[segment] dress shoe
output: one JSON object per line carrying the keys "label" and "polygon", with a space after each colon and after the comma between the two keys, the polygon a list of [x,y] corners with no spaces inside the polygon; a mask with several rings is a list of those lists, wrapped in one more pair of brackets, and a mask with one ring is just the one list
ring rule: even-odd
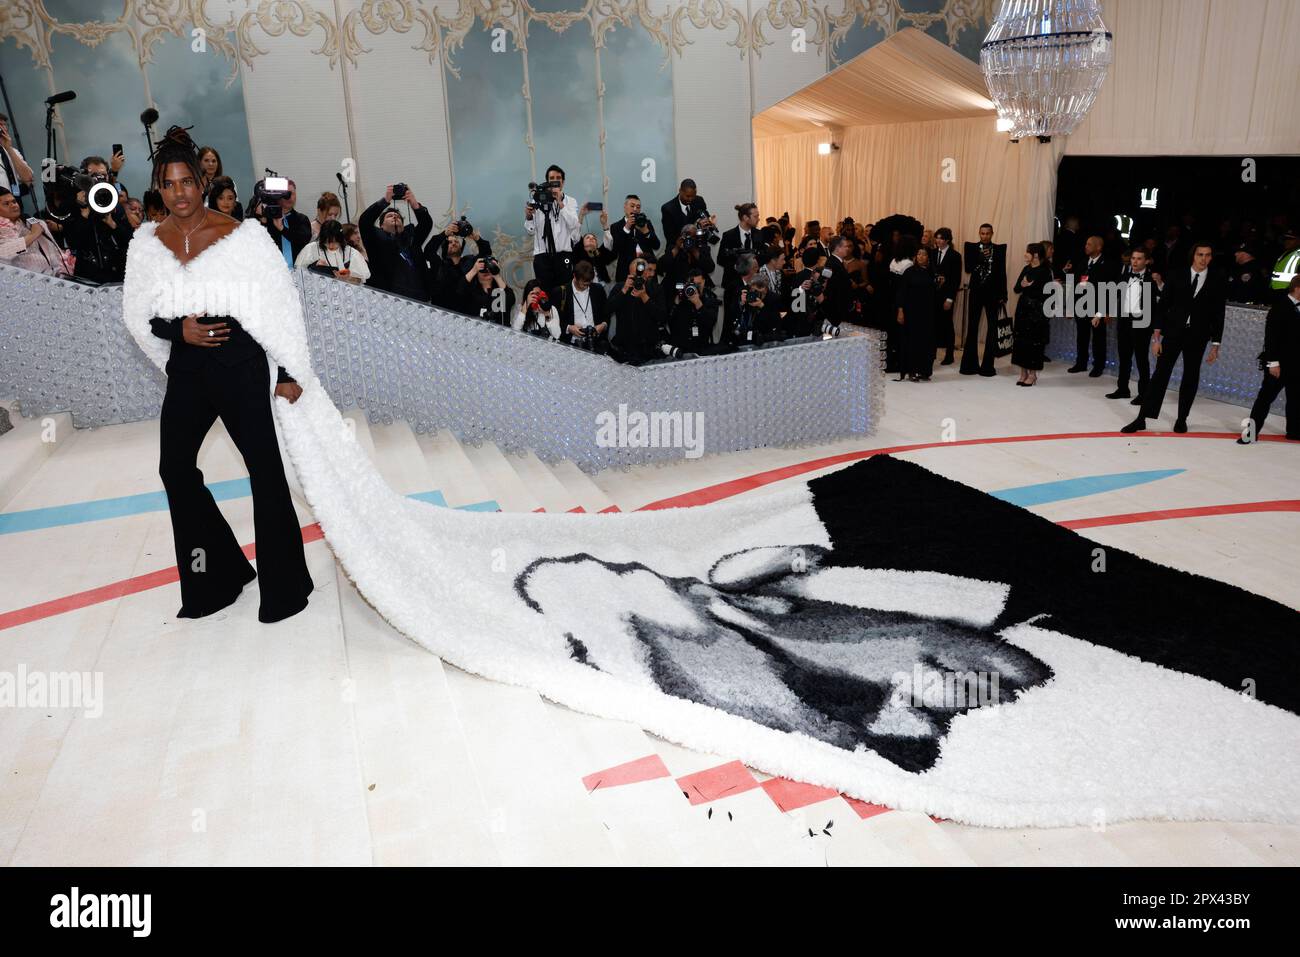
{"label": "dress shoe", "polygon": [[1089,373],[1089,377],[1093,378],[1100,377],[1104,371],[1104,367],[1096,367]]}
{"label": "dress shoe", "polygon": [[1121,428],[1120,431],[1126,434],[1132,434],[1146,429],[1146,422],[1144,417],[1140,416]]}
{"label": "dress shoe", "polygon": [[1248,445],[1254,443],[1247,441],[1244,437],[1240,437],[1236,440],[1236,444],[1243,445]]}
{"label": "dress shoe", "polygon": [[1106,395],[1105,398],[1110,399],[1126,399],[1131,397],[1131,393],[1126,389],[1118,389],[1113,392]]}
{"label": "dress shoe", "polygon": [[1176,421],[1173,427],[1173,431],[1180,434],[1187,433],[1188,429],[1187,423],[1185,419],[1179,418]]}
{"label": "dress shoe", "polygon": [[1135,398],[1133,398],[1130,404],[1136,406],[1141,406],[1143,400],[1143,396],[1139,393]]}
{"label": "dress shoe", "polygon": [[995,370],[990,370],[986,371],[982,370],[978,373],[982,376],[989,377],[995,376],[997,374]]}
{"label": "dress shoe", "polygon": [[954,359],[952,355],[948,353],[940,363],[942,365],[950,365],[954,363]]}
{"label": "dress shoe", "polygon": [[1077,365],[1077,364],[1066,370],[1070,373],[1080,373],[1088,370],[1086,365]]}

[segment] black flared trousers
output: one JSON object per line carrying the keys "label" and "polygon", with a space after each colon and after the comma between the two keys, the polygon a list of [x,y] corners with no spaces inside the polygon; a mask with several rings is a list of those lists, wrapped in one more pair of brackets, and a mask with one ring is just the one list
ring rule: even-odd
{"label": "black flared trousers", "polygon": [[[260,578],[259,620],[273,623],[304,609],[314,585],[307,570],[301,532],[290,495],[272,419],[269,367],[261,350],[233,366],[213,361],[186,363],[169,362],[167,386],[160,418],[160,474],[169,503],[183,603],[177,617],[203,617],[229,605],[255,576]],[[250,477],[259,573],[255,572],[207,487],[196,460],[202,442],[218,416],[243,457]]]}

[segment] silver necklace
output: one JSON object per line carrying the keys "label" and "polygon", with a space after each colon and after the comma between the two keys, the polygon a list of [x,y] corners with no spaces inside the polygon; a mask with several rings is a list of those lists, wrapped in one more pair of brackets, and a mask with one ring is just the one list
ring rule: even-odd
{"label": "silver necklace", "polygon": [[[204,224],[203,223],[206,219],[206,207],[204,207],[200,222],[187,233],[183,233],[184,241],[184,249],[187,256],[190,252],[189,241],[189,236]],[[180,228],[173,219],[173,225],[179,233]]]}

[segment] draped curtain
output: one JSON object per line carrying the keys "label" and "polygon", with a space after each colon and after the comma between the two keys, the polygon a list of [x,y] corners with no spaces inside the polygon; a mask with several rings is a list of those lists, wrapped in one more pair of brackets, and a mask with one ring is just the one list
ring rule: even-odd
{"label": "draped curtain", "polygon": [[977,240],[979,224],[987,221],[995,226],[995,241],[1008,243],[1008,280],[1017,276],[1026,243],[1052,238],[1057,168],[1065,145],[1059,137],[1046,145],[1030,138],[1013,144],[1005,133],[996,132],[993,114],[978,118],[852,127],[843,132],[841,149],[828,156],[817,155],[817,144],[829,137],[821,131],[755,139],[755,158],[759,208],[764,217],[788,211],[796,225],[815,218],[831,224],[848,215],[861,222],[871,222],[894,213],[913,215],[929,228],[947,226],[953,231],[955,244]]}

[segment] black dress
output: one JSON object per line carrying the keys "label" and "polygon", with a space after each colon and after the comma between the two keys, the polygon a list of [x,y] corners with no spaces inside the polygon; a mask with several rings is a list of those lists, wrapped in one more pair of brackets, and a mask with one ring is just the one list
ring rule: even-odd
{"label": "black dress", "polygon": [[900,276],[895,277],[895,308],[903,310],[904,322],[900,328],[895,321],[894,329],[902,329],[899,357],[899,372],[927,379],[933,375],[935,330],[936,286],[934,274],[927,268],[913,264]]}
{"label": "black dress", "polygon": [[[1044,363],[1044,349],[1047,343],[1050,325],[1044,311],[1046,285],[1054,280],[1051,267],[1041,263],[1038,267],[1026,265],[1017,279],[1014,288],[1019,294],[1013,325],[1014,338],[1013,343],[1012,363],[1020,368],[1033,371],[1042,370]],[[1030,280],[1031,286],[1021,286],[1026,277]]]}
{"label": "black dress", "polygon": [[[265,350],[232,317],[206,317],[203,322],[229,322],[229,340],[214,349],[186,344],[179,319],[151,319],[152,333],[173,343],[166,367],[167,383],[160,418],[160,475],[168,499],[183,603],[177,617],[202,618],[231,604],[254,577],[260,578],[259,621],[275,622],[302,611],[314,586],[306,565],[302,536],[287,484],[272,417],[270,374]],[[240,452],[248,469],[253,505],[258,572],[254,569],[203,480],[196,458],[203,441],[218,416]],[[280,368],[277,382],[294,381]]]}

